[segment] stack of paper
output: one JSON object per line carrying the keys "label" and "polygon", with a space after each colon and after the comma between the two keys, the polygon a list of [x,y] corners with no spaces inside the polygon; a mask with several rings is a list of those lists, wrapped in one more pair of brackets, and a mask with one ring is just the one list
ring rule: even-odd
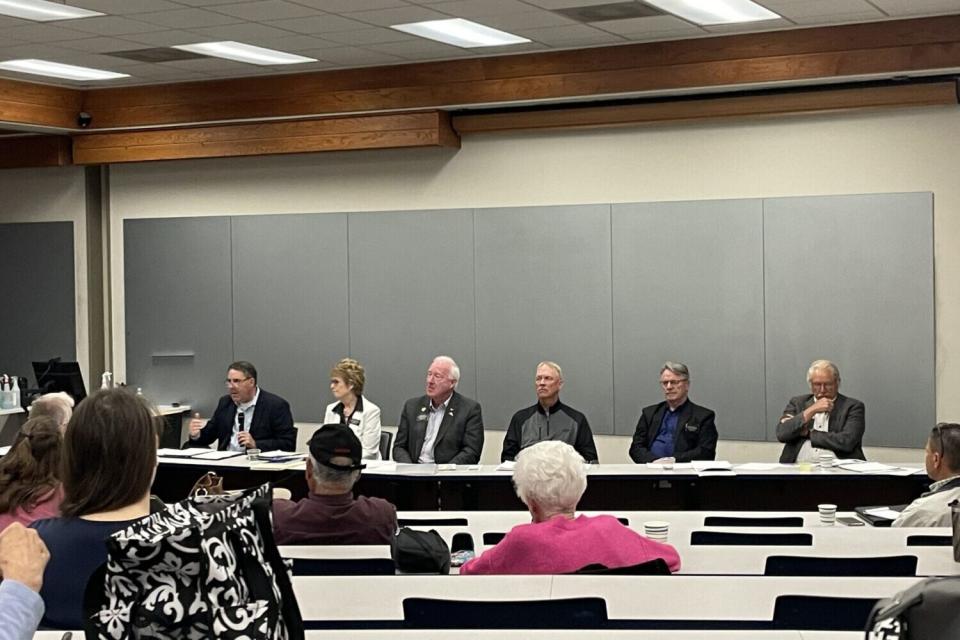
{"label": "stack of paper", "polygon": [[306,455],[303,453],[291,452],[276,450],[276,451],[261,452],[258,457],[260,461],[280,463],[304,459]]}
{"label": "stack of paper", "polygon": [[735,476],[731,463],[723,460],[695,460],[691,462],[694,469],[700,477],[709,476]]}
{"label": "stack of paper", "polygon": [[190,448],[186,449],[164,448],[159,448],[156,454],[161,457],[184,458],[190,458],[202,453],[212,451],[207,448]]}

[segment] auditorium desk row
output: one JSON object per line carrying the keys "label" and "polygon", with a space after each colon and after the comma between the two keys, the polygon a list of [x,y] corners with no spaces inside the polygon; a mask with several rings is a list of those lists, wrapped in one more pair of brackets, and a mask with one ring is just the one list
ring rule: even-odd
{"label": "auditorium desk row", "polygon": [[[905,470],[885,473],[861,473],[838,468],[826,469],[797,465],[771,465],[770,469],[756,470],[756,465],[734,466],[732,475],[701,475],[690,469],[664,470],[641,465],[610,464],[590,466],[587,490],[578,506],[585,510],[766,510],[813,511],[819,503],[833,503],[848,511],[856,506],[908,503],[925,491],[929,480],[917,465],[907,465],[918,472],[907,475]],[[365,470],[357,486],[359,494],[386,498],[402,510],[521,510],[525,508],[513,492],[510,471],[499,471],[493,466],[460,466],[452,470],[440,470],[434,465],[408,465],[388,463],[382,466]],[[223,475],[227,489],[241,489],[269,481],[290,489],[296,499],[307,494],[302,463],[298,466],[251,463],[240,457],[220,461],[162,458],[153,491],[168,503],[186,496],[194,482],[206,471],[211,470]]]}

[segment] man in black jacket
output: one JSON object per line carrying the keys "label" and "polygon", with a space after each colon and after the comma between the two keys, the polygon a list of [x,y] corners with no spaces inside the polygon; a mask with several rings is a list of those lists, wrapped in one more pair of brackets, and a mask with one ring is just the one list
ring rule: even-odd
{"label": "man in black jacket", "polygon": [[715,458],[718,435],[713,411],[693,403],[688,398],[690,381],[688,368],[684,364],[667,361],[660,371],[660,383],[664,393],[665,401],[644,408],[638,422],[629,452],[630,457],[637,463],[656,462],[688,462],[692,460],[711,460]]}
{"label": "man in black jacket", "polygon": [[218,441],[218,449],[240,451],[256,448],[265,451],[279,450],[295,451],[297,429],[294,424],[289,404],[282,398],[258,387],[256,368],[249,362],[240,361],[229,364],[226,381],[228,394],[221,398],[212,418],[205,423],[198,415],[189,423],[190,438],[184,446],[206,446],[214,441]]}

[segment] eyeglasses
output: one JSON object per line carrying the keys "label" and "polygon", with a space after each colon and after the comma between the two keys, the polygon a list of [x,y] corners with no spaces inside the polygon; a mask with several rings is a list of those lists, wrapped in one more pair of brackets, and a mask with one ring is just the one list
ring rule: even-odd
{"label": "eyeglasses", "polygon": [[688,379],[684,379],[680,380],[661,380],[660,385],[666,388],[680,385],[688,382]]}
{"label": "eyeglasses", "polygon": [[246,381],[252,379],[249,377],[239,379],[225,379],[226,386],[237,386]]}

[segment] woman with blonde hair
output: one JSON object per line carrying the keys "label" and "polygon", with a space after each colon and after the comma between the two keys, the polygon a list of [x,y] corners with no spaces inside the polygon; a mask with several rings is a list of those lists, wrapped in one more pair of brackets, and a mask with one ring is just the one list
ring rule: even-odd
{"label": "woman with blonde hair", "polygon": [[381,432],[380,408],[362,395],[365,384],[365,370],[357,360],[350,358],[343,358],[331,370],[330,389],[337,401],[327,405],[323,424],[339,423],[349,426],[361,441],[364,459],[377,460],[381,458],[379,449]]}

